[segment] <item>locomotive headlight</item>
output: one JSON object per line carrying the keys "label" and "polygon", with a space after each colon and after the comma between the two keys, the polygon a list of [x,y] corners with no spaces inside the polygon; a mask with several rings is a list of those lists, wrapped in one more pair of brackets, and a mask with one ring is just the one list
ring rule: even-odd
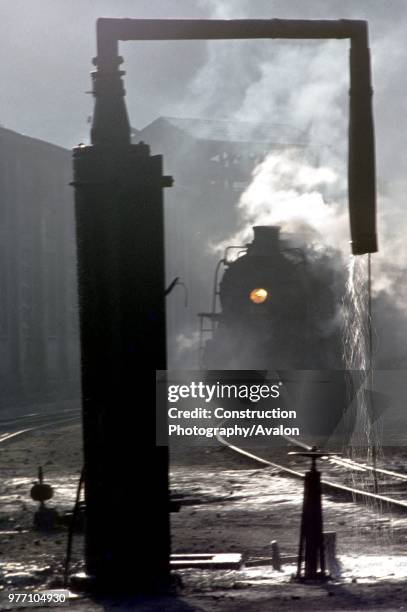
{"label": "locomotive headlight", "polygon": [[250,293],[250,299],[253,303],[258,304],[264,303],[268,296],[268,291],[263,288],[255,288],[257,289],[253,289]]}

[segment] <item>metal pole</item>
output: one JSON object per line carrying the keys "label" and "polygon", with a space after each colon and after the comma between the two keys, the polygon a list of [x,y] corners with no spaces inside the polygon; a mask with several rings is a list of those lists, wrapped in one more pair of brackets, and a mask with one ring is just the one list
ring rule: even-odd
{"label": "metal pole", "polygon": [[297,577],[302,578],[302,563],[304,560],[304,576],[305,580],[323,580],[326,578],[325,569],[325,563],[323,539],[323,526],[321,496],[320,473],[316,470],[314,461],[310,471],[306,472],[304,484],[304,493],[298,562],[297,571]]}

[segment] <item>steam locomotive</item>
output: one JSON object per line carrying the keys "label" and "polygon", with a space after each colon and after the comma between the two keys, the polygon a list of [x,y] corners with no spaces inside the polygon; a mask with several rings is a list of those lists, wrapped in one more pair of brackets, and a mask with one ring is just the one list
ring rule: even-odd
{"label": "steam locomotive", "polygon": [[[323,444],[335,430],[342,442],[348,438],[354,423],[354,410],[349,410],[362,378],[350,380],[348,373],[343,370],[340,312],[344,278],[336,264],[335,252],[317,253],[306,247],[294,246],[293,237],[282,239],[279,226],[258,226],[253,228],[254,240],[245,247],[229,247],[217,267],[215,275],[212,313],[200,313],[201,327],[201,367],[208,372],[208,378],[230,378],[234,369],[237,377],[248,376],[248,370],[255,371],[262,377],[282,381],[286,394],[281,399],[282,406],[296,410],[302,437]],[[238,250],[236,259],[229,258],[232,248]],[[220,271],[223,266],[224,272],[220,281]]]}
{"label": "steam locomotive", "polygon": [[[306,249],[293,246],[293,241],[283,240],[278,226],[255,226],[253,243],[243,247],[228,247],[223,258],[218,265],[215,275],[212,313],[200,313],[201,327],[201,366],[205,369],[328,369],[341,368],[341,338],[339,320],[340,299],[343,281],[335,265],[333,257],[328,254],[317,254]],[[231,249],[238,249],[237,259],[230,260]],[[223,266],[225,272],[218,282],[219,272]]]}

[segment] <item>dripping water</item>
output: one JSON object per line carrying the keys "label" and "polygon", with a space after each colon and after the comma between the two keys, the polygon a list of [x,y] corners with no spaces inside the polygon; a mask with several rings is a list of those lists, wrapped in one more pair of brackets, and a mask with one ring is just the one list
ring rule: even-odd
{"label": "dripping water", "polygon": [[[352,402],[350,408],[354,417],[354,429],[348,446],[345,453],[361,462],[365,462],[375,467],[382,453],[378,424],[374,417],[373,394],[373,340],[371,284],[371,258],[370,254],[365,257],[352,257],[349,264],[344,304],[343,356],[345,368],[347,372],[348,392],[348,401]],[[380,488],[376,472],[355,472],[352,485],[356,488],[363,488],[378,493]]]}

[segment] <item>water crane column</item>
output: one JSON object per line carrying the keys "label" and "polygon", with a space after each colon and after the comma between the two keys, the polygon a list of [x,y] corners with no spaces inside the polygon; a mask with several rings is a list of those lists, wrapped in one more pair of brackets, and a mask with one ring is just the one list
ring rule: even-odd
{"label": "water crane column", "polygon": [[81,345],[81,364],[85,471],[84,475],[86,507],[85,553],[86,571],[94,589],[113,593],[166,591],[169,583],[168,448],[156,446],[155,392],[155,370],[166,370],[166,358],[163,199],[163,188],[171,184],[171,178],[163,175],[161,155],[151,155],[146,143],[131,144],[119,56],[99,45],[93,76],[94,112],[90,146],[78,146],[74,151],[74,175],[78,260]]}

